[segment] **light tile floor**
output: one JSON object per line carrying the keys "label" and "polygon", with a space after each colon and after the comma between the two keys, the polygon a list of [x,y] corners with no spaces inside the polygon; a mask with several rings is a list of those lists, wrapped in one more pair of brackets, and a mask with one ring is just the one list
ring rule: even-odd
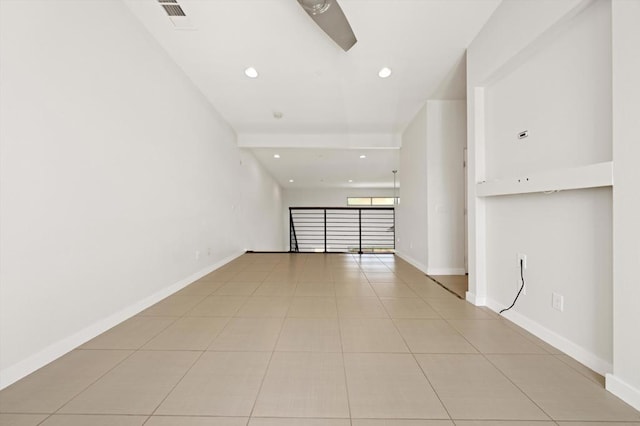
{"label": "light tile floor", "polygon": [[450,291],[456,294],[461,298],[464,299],[468,288],[468,275],[434,275],[429,277],[446,288]]}
{"label": "light tile floor", "polygon": [[410,265],[392,255],[246,254],[0,392],[0,425],[89,426],[433,426],[535,425],[590,426],[640,425],[640,413],[603,389],[603,378],[490,310],[473,306],[449,293]]}

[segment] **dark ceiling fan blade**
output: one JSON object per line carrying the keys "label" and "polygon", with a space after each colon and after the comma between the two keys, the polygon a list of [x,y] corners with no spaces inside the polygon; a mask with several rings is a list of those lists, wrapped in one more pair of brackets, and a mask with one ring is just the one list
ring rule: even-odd
{"label": "dark ceiling fan blade", "polygon": [[343,11],[336,0],[297,0],[303,8],[322,30],[338,44],[344,51],[348,51],[357,41],[356,37]]}

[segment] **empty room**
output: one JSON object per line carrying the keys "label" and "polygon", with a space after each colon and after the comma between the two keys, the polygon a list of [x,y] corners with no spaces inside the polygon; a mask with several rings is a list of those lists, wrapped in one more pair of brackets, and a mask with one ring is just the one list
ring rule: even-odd
{"label": "empty room", "polygon": [[546,426],[640,426],[640,211],[640,78],[640,0],[0,0],[0,425],[5,426]]}

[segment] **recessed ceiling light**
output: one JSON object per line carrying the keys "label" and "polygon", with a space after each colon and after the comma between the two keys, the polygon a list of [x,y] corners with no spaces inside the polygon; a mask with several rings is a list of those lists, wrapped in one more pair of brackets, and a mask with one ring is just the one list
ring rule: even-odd
{"label": "recessed ceiling light", "polygon": [[293,179],[289,179],[289,183],[293,183],[295,181]]}
{"label": "recessed ceiling light", "polygon": [[378,74],[380,78],[387,78],[392,75],[392,71],[391,69],[387,67],[383,67],[379,72]]}
{"label": "recessed ceiling light", "polygon": [[280,157],[280,155],[278,154],[274,154],[273,157],[277,159],[281,158]]}
{"label": "recessed ceiling light", "polygon": [[247,77],[252,78],[256,78],[258,77],[258,73],[256,69],[252,67],[247,67],[244,72]]}
{"label": "recessed ceiling light", "polygon": [[348,182],[351,183],[354,181],[351,179],[349,179]]}
{"label": "recessed ceiling light", "polygon": [[360,155],[359,157],[360,159],[364,159],[367,158],[366,155]]}

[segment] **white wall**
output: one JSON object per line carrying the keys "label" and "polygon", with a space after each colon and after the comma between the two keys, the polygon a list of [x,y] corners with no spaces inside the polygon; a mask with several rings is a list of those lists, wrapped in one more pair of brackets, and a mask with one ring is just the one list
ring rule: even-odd
{"label": "white wall", "polygon": [[[367,188],[328,188],[324,189],[320,188],[288,188],[283,191],[283,205],[288,215],[288,207],[347,207],[347,197],[393,197],[394,193],[393,189]],[[399,172],[398,174],[397,190],[399,194]]]}
{"label": "white wall", "polygon": [[554,26],[559,22],[569,19],[586,1],[581,0],[514,0],[502,2],[468,48],[467,53],[467,158],[467,188],[468,262],[469,284],[468,300],[479,305],[486,304],[487,291],[485,247],[486,230],[485,225],[485,208],[483,199],[476,197],[475,183],[486,180],[485,163],[485,146],[484,87],[493,79],[498,79],[520,65],[522,61],[530,56],[529,51],[536,48],[540,41],[545,39],[547,34],[553,35]]}
{"label": "white wall", "polygon": [[[611,188],[589,190],[565,191],[553,194],[534,194],[494,197],[487,201],[487,269],[489,306],[501,309],[511,304],[519,288],[519,276],[518,253],[527,254],[527,268],[524,274],[527,287],[526,295],[521,295],[512,311],[538,326],[555,334],[574,346],[574,356],[579,356],[599,369],[610,367],[612,361],[611,334],[612,327],[611,254]],[[559,312],[551,307],[551,296],[553,291],[564,296],[564,312]]]}
{"label": "white wall", "polygon": [[[282,203],[284,192],[281,187],[248,149],[240,149],[242,174],[236,187],[239,192],[230,202],[236,202],[239,207],[240,213],[236,218],[236,227],[233,232],[241,232],[246,249],[257,251],[281,251],[285,249],[281,239],[284,230],[280,219],[284,214]],[[224,226],[222,223],[217,226]]]}
{"label": "white wall", "polygon": [[[475,197],[475,182],[501,179],[544,170],[559,170],[611,160],[611,6],[609,1],[582,2],[570,1],[522,1],[504,1],[470,47],[468,53],[469,176],[470,258],[470,300],[497,310],[510,305],[518,290],[518,253],[527,254],[527,292],[506,316],[603,374],[612,369],[612,213],[611,188],[574,190],[551,194],[535,194],[480,198]],[[551,308],[552,291],[564,295],[564,313]],[[530,137],[519,142],[517,133],[529,130]]]}
{"label": "white wall", "polygon": [[0,160],[0,386],[5,386],[249,248],[281,248],[282,218],[281,190],[250,154],[239,150],[235,143],[235,134],[120,2],[95,0],[90,2],[33,1],[1,1],[0,66],[1,101]]}
{"label": "white wall", "polygon": [[434,275],[465,274],[465,254],[464,180],[464,149],[466,145],[466,101],[427,101],[427,153],[426,160],[427,182],[427,199],[428,273]]}
{"label": "white wall", "polygon": [[[611,28],[607,2],[602,0],[573,20],[569,27],[511,72],[485,88],[486,108],[486,127],[485,162],[487,180],[510,176],[520,176],[529,172],[586,165],[611,160],[611,64],[607,59],[611,53]],[[529,130],[529,137],[519,142],[516,135],[524,130]]]}
{"label": "white wall", "polygon": [[472,42],[467,51],[467,100],[472,87],[468,83],[485,81],[492,77],[500,76],[501,69],[535,40],[549,31],[560,21],[570,17],[581,7],[590,1],[583,0],[507,0],[502,2],[485,25]]}
{"label": "white wall", "polygon": [[426,103],[413,119],[402,134],[402,147],[400,151],[400,169],[398,174],[403,183],[400,193],[401,202],[396,211],[396,253],[424,272],[428,270],[428,255],[427,244],[428,240],[427,227],[427,170],[426,166],[427,156],[427,108]]}
{"label": "white wall", "polygon": [[637,140],[640,133],[640,108],[637,103],[640,98],[640,56],[637,49],[640,44],[640,1],[614,0],[612,4],[613,120],[613,155],[614,165],[613,214],[613,265],[614,283],[613,306],[613,374],[607,376],[607,388],[640,411],[640,340],[638,336],[640,289],[638,274],[640,260],[640,199],[638,195],[640,147]]}
{"label": "white wall", "polygon": [[464,216],[464,179],[463,156],[466,143],[466,103],[462,101],[441,101],[429,100],[417,114],[403,134],[403,143],[400,155],[400,172],[402,180],[401,201],[397,214],[397,253],[427,274],[465,274],[464,257],[465,253]]}
{"label": "white wall", "polygon": [[[584,358],[601,371],[610,369],[612,358],[611,342],[612,317],[611,192],[610,188],[564,192],[547,196],[520,196],[489,198],[487,202],[487,267],[488,299],[508,307],[517,293],[518,253],[526,254],[528,290],[514,311],[576,345]],[[568,168],[611,160],[611,65],[607,59],[611,54],[611,32],[609,3],[601,0],[581,13],[556,38],[512,72],[486,87],[486,180],[544,170]],[[564,295],[565,309],[561,314],[550,306],[552,292]],[[529,130],[529,138],[517,140],[517,133]]]}

